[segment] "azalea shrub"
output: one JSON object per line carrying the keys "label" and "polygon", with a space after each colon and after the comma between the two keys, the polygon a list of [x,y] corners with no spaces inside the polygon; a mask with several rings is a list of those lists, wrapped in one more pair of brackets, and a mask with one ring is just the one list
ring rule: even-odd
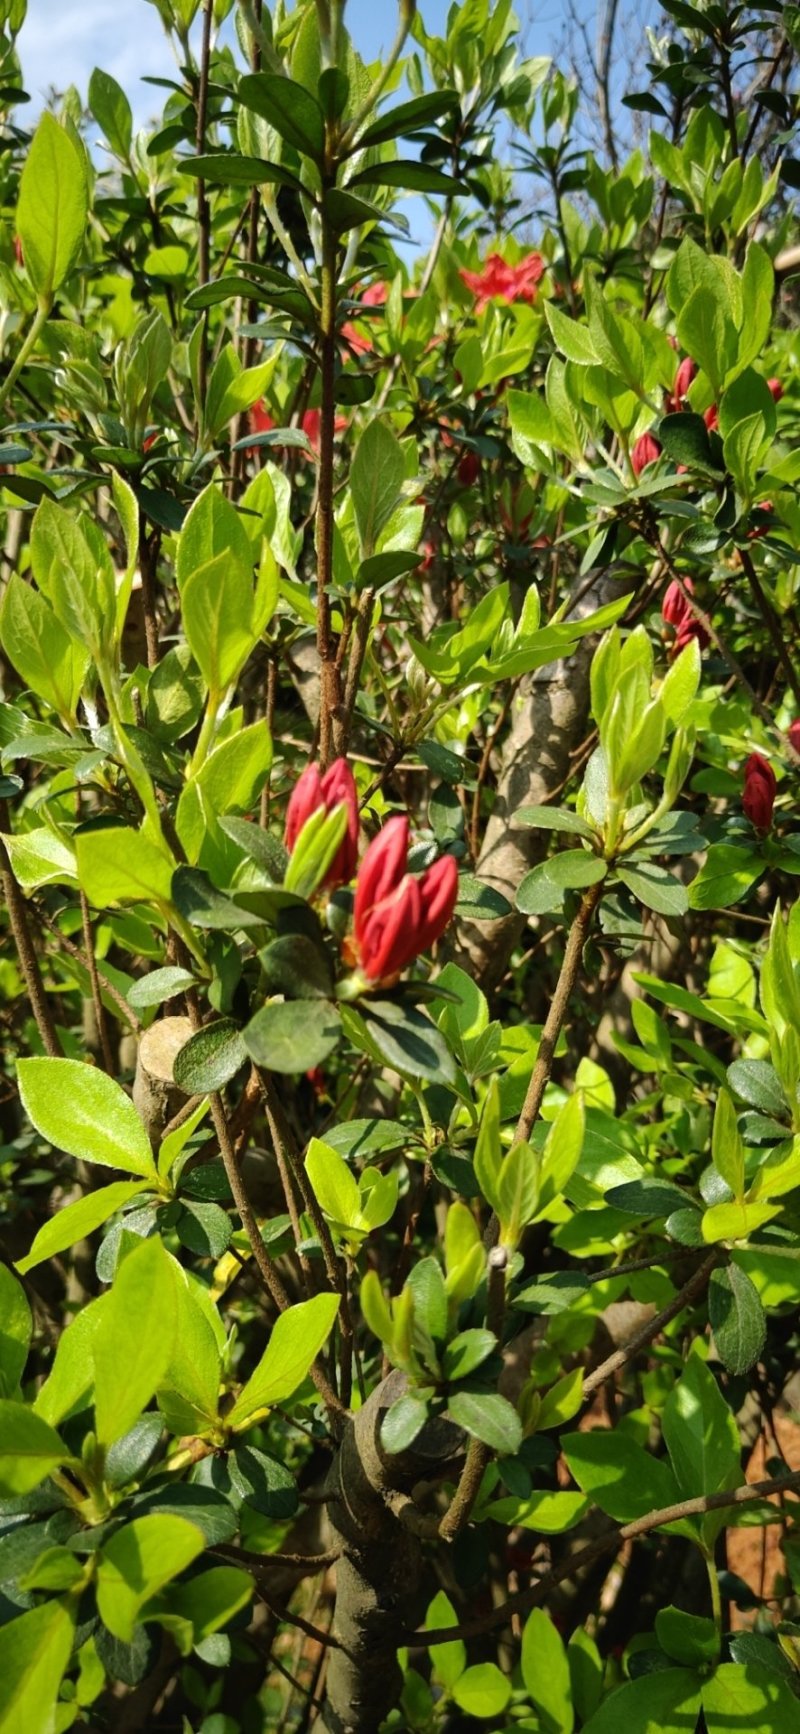
{"label": "azalea shrub", "polygon": [[800,1724],[798,1299],[800,1295],[800,641],[796,139],[800,11],[668,0],[628,89],[605,81],[606,154],[586,146],[595,94],[525,50],[508,0],[453,3],[441,36],[404,0],[385,59],[365,64],[342,0],[142,0],[142,28],[167,30],[177,71],[151,91],[163,114],[135,131],[129,94],[101,67],[29,125],[17,46],[26,0],[0,0],[2,71],[0,785],[0,1156],[0,1731],[235,1734],[520,1729],[535,1734],[792,1734]]}

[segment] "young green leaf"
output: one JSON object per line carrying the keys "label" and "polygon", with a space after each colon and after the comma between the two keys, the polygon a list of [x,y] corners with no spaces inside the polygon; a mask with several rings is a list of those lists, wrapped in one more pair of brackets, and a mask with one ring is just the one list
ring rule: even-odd
{"label": "young green leaf", "polygon": [[291,1396],[305,1378],[318,1353],[330,1334],[338,1308],[338,1296],[329,1294],[319,1294],[290,1308],[278,1318],[261,1361],[243,1388],[227,1418],[229,1425],[236,1430],[247,1426],[257,1413]]}
{"label": "young green leaf", "polygon": [[142,1122],[122,1087],[95,1067],[72,1059],[30,1057],[18,1061],[18,1082],[22,1104],[37,1132],[56,1148],[78,1158],[148,1178],[155,1175],[154,1157]]}
{"label": "young green leaf", "polygon": [[84,244],[88,213],[87,169],[80,147],[52,113],[45,109],[35,132],[20,181],[16,220],[26,268],[40,305],[49,306],[76,263]]}

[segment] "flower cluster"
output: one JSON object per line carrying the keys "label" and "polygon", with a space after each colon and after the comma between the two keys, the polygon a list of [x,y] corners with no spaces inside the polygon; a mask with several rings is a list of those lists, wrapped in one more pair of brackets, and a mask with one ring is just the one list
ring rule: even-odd
{"label": "flower cluster", "polygon": [[[391,983],[419,955],[439,939],[453,916],[458,890],[458,872],[455,858],[446,854],[417,877],[408,871],[409,821],[404,815],[390,819],[366,850],[356,882],[354,913],[354,951],[360,970],[370,983]],[[327,891],[350,882],[356,873],[359,831],[358,797],[352,771],[344,758],[338,758],[322,776],[316,765],[309,765],[298,780],[288,803],[285,826],[285,844],[291,852],[309,818],[321,809],[328,813],[343,805],[348,816],[345,836],[322,884]]]}
{"label": "flower cluster", "polygon": [[691,578],[687,577],[682,581],[683,589],[676,579],[667,587],[662,603],[662,618],[666,624],[674,628],[676,634],[670,653],[673,657],[678,655],[692,639],[696,639],[701,649],[705,648],[709,642],[709,634],[702,622],[698,619],[684,592],[692,596],[694,587]]}
{"label": "flower cluster", "polygon": [[758,753],[752,753],[744,765],[744,782],[742,804],[745,814],[759,833],[766,834],[771,826],[777,784],[775,774],[769,762]]}
{"label": "flower cluster", "polygon": [[462,268],[458,274],[476,299],[476,312],[481,312],[492,299],[502,299],[509,303],[521,300],[531,303],[536,299],[536,289],[545,269],[544,260],[538,252],[530,252],[515,266],[507,264],[498,253],[489,254],[481,272],[475,272]]}

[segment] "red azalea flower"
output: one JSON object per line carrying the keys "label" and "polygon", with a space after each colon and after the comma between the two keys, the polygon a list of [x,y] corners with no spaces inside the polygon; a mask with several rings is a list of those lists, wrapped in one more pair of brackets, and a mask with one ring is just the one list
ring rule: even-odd
{"label": "red azalea flower", "polygon": [[787,732],[788,739],[792,747],[796,753],[800,754],[800,718],[793,721]]}
{"label": "red azalea flower", "polygon": [[[315,453],[319,452],[320,444],[321,410],[317,407],[304,412],[301,425],[303,431],[306,435]],[[348,420],[346,416],[336,415],[334,419],[334,433],[339,434],[347,428]]]}
{"label": "red azalea flower", "polygon": [[459,482],[465,487],[470,487],[476,482],[481,472],[481,466],[478,454],[472,450],[466,450],[459,462],[457,472]]}
{"label": "red azalea flower", "polygon": [[359,812],[356,786],[351,769],[343,757],[333,762],[323,776],[315,764],[309,764],[298,780],[288,803],[285,825],[285,843],[288,850],[292,850],[306,821],[322,807],[329,813],[343,804],[347,812],[347,827],[344,838],[323,883],[328,890],[347,883],[353,878],[357,862],[359,834]]}
{"label": "red azalea flower", "polygon": [[703,417],[706,427],[709,432],[718,430],[719,426],[719,413],[717,404],[715,403],[707,407]]}
{"label": "red azalea flower", "polygon": [[757,753],[750,755],[744,766],[744,783],[742,801],[743,810],[757,831],[764,834],[771,828],[776,788],[776,777],[769,762]]}
{"label": "red azalea flower", "polygon": [[780,379],[776,377],[772,377],[767,380],[768,388],[776,404],[779,402],[784,394],[784,388]]}
{"label": "red azalea flower", "polygon": [[[710,641],[707,629],[696,617],[690,603],[686,598],[677,581],[673,581],[666,589],[662,603],[662,620],[676,629],[676,637],[670,649],[670,656],[674,658],[695,638],[698,642],[701,649],[706,648]],[[687,577],[683,582],[684,589],[691,595],[694,588],[691,578]]]}
{"label": "red azalea flower", "polygon": [[508,265],[497,252],[489,255],[482,270],[476,273],[461,268],[459,274],[476,299],[476,312],[482,312],[491,299],[500,298],[511,304],[519,299],[532,303],[535,299],[537,286],[544,272],[544,260],[540,254],[531,251],[517,266]]}
{"label": "red azalea flower", "polygon": [[404,815],[390,819],[366,851],[356,885],[354,913],[354,937],[361,969],[370,982],[391,981],[442,935],[452,916],[458,894],[458,870],[453,856],[442,856],[418,878],[408,873],[409,821]]}
{"label": "red azalea flower", "polygon": [[637,479],[639,478],[645,468],[656,461],[661,454],[661,446],[651,433],[647,432],[637,439],[631,451],[630,458],[632,468]]}

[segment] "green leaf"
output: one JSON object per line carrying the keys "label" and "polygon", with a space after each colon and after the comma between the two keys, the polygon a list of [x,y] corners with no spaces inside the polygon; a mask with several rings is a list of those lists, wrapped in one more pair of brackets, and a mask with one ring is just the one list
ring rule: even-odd
{"label": "green leaf", "polygon": [[667,455],[676,463],[699,469],[706,474],[720,474],[722,466],[714,457],[709,434],[702,416],[691,412],[682,411],[664,416],[658,425],[657,436]]}
{"label": "green leaf", "polygon": [[154,843],[143,828],[139,830],[124,826],[105,826],[98,829],[81,832],[74,837],[80,883],[90,903],[100,909],[119,903],[144,901],[164,904],[169,902],[174,863],[165,846]]}
{"label": "green leaf", "polygon": [[22,1274],[74,1245],[96,1230],[127,1202],[149,1187],[151,1180],[114,1182],[91,1192],[71,1204],[64,1206],[38,1231],[28,1254],[16,1263],[16,1269]]}
{"label": "green leaf", "polygon": [[125,162],[128,160],[131,145],[133,120],[131,108],[123,89],[111,75],[95,67],[91,73],[88,89],[88,102],[91,112],[115,155]]}
{"label": "green leaf", "polygon": [[82,151],[67,131],[49,111],[44,111],[36,129],[21,177],[16,214],[16,225],[22,246],[26,270],[41,305],[48,305],[75,265],[83,247],[88,215],[87,170]]}
{"label": "green leaf", "polygon": [[137,1011],[156,1006],[181,993],[194,985],[194,978],[190,972],[182,968],[171,966],[150,971],[136,980],[129,989],[126,997],[130,1006]]}
{"label": "green leaf", "polygon": [[249,575],[228,555],[219,554],[192,572],[182,590],[182,608],[184,632],[193,656],[211,693],[220,695],[234,683],[260,636],[261,627],[254,631],[254,594]]}
{"label": "green leaf", "polygon": [[92,1346],[94,1366],[96,1431],[99,1443],[107,1446],[128,1433],[160,1385],[172,1355],[177,1316],[175,1268],[159,1237],[154,1237],[137,1244],[118,1267]]}
{"label": "green leaf", "polygon": [[188,1566],[204,1549],[205,1539],[200,1529],[183,1517],[165,1513],[142,1516],[118,1530],[102,1547],[97,1574],[97,1606],[104,1624],[114,1636],[128,1643],[132,1642],[135,1628],[146,1605],[162,1588]]}
{"label": "green leaf", "polygon": [[408,1449],[416,1438],[429,1418],[426,1403],[411,1395],[404,1395],[397,1399],[386,1411],[381,1422],[380,1435],[381,1449],[391,1455],[396,1455]]}
{"label": "green leaf", "polygon": [[305,1161],[305,1167],[315,1196],[325,1215],[338,1225],[349,1226],[356,1224],[361,1216],[361,1198],[357,1182],[344,1160],[335,1150],[317,1138],[311,1138]]}
{"label": "green leaf", "polygon": [[537,1433],[556,1426],[561,1427],[575,1415],[582,1406],[583,1398],[583,1371],[581,1367],[577,1367],[557,1381],[543,1396],[537,1422]]}
{"label": "green leaf", "polygon": [[213,1093],[222,1089],[247,1061],[247,1052],[241,1031],[233,1020],[222,1019],[203,1026],[193,1034],[175,1057],[173,1075],[175,1082],[187,1095]]}
{"label": "green leaf", "polygon": [[30,1057],[18,1061],[17,1076],[22,1104],[36,1130],[53,1146],[77,1158],[149,1178],[156,1172],[151,1147],[139,1115],[120,1085],[93,1066],[72,1059]]}
{"label": "green leaf", "polygon": [[497,1339],[492,1331],[474,1326],[457,1334],[445,1347],[442,1364],[443,1376],[451,1382],[467,1378],[497,1348]]}
{"label": "green leaf", "polygon": [[456,1424],[501,1455],[514,1455],[519,1449],[522,1439],[522,1426],[516,1411],[508,1400],[499,1394],[462,1390],[455,1391],[448,1399],[448,1413]]}
{"label": "green leaf", "polygon": [[[243,1608],[249,1604],[254,1592],[254,1581],[248,1572],[231,1565],[214,1566],[194,1576],[187,1582],[169,1587],[158,1599],[158,1612],[187,1621],[192,1631],[192,1648],[226,1625]],[[154,1607],[147,1610],[151,1614],[156,1613]]]}
{"label": "green leaf", "polygon": [[483,1515],[506,1524],[510,1527],[520,1527],[540,1534],[561,1534],[575,1527],[585,1516],[589,1507],[589,1500],[580,1492],[534,1492],[525,1500],[510,1497],[492,1501],[484,1510]]}
{"label": "green leaf", "polygon": [[567,850],[551,857],[547,862],[547,872],[551,882],[561,889],[581,889],[600,882],[608,873],[608,863],[597,856],[582,849]]}
{"label": "green leaf", "polygon": [[[445,1688],[451,1690],[466,1668],[467,1656],[466,1646],[459,1638],[431,1646],[430,1652],[433,1675]],[[455,1609],[444,1591],[439,1591],[428,1606],[425,1622],[426,1630],[437,1630],[450,1625],[456,1626],[458,1622]]]}
{"label": "green leaf", "polygon": [[330,1334],[338,1309],[338,1295],[319,1294],[288,1309],[276,1321],[266,1350],[258,1366],[243,1388],[226,1420],[234,1430],[246,1426],[256,1413],[290,1397],[305,1378],[318,1353]]}
{"label": "green leaf", "polygon": [[617,876],[638,901],[646,907],[666,916],[679,916],[686,913],[689,906],[689,900],[686,889],[678,879],[664,869],[652,864],[622,867],[617,870]]}
{"label": "green leaf", "polygon": [[789,1684],[777,1675],[756,1664],[723,1663],[702,1685],[702,1706],[708,1734],[731,1734],[731,1729],[746,1730],[746,1734],[794,1734],[797,1727],[798,1701]]}
{"label": "green leaf", "polygon": [[759,1360],[766,1338],[766,1318],[758,1292],[747,1274],[734,1263],[712,1272],[709,1287],[709,1319],[718,1353],[728,1371],[735,1375],[745,1374]]}
{"label": "green leaf", "polygon": [[727,908],[742,900],[764,872],[765,863],[760,854],[751,849],[729,844],[712,844],[697,875],[689,887],[688,894],[689,907],[698,910]]}
{"label": "green leaf", "polygon": [[691,1614],[671,1606],[659,1610],[655,1619],[656,1635],[663,1651],[675,1661],[687,1667],[698,1666],[715,1662],[719,1654],[719,1635],[712,1619]]}
{"label": "green leaf", "polygon": [[599,1704],[602,1696],[604,1665],[596,1643],[583,1628],[577,1627],[573,1632],[567,1647],[567,1653],[573,1702],[575,1710],[582,1723],[587,1722]]}
{"label": "green leaf", "polygon": [[196,869],[180,866],[173,875],[171,885],[172,898],[180,914],[196,928],[235,932],[239,929],[263,925],[263,918],[238,904],[217,890],[206,874]]}
{"label": "green leaf", "polygon": [[[694,1734],[700,1709],[700,1693],[696,1675],[684,1669],[671,1668],[655,1673],[647,1673],[611,1692],[585,1726],[582,1734],[619,1734],[622,1728],[626,1734]],[[731,1734],[729,1726],[724,1734]]]}
{"label": "green leaf", "polygon": [[27,1359],[32,1331],[32,1316],[24,1289],[4,1263],[0,1268],[0,1398],[13,1397],[17,1391]]}
{"label": "green leaf", "polygon": [[290,171],[278,164],[259,158],[232,152],[225,152],[180,159],[181,173],[199,177],[211,185],[252,186],[271,184],[288,187],[300,192],[303,184]]}
{"label": "green leaf", "polygon": [[9,576],[0,617],[0,641],[7,657],[23,681],[65,720],[74,719],[89,664],[89,654],[84,645],[75,640],[61,623],[44,597],[13,571]]}
{"label": "green leaf", "polygon": [[513,816],[513,824],[573,833],[592,841],[596,834],[586,820],[569,808],[562,808],[546,806],[531,806],[518,809]]}
{"label": "green leaf", "polygon": [[301,85],[286,77],[262,72],[244,78],[239,82],[238,97],[245,105],[266,120],[285,141],[303,154],[317,160],[321,159],[324,148],[324,122],[321,108],[313,96]]}
{"label": "green leaf", "polygon": [[788,1113],[788,1103],[774,1067],[766,1061],[756,1060],[734,1061],[727,1069],[727,1078],[732,1089],[741,1099],[761,1113],[779,1120],[785,1119]]}
{"label": "green leaf", "polygon": [[438,1083],[452,1083],[455,1077],[455,1066],[448,1046],[443,1036],[425,1015],[409,1005],[369,999],[362,1002],[360,1009],[353,1017],[354,1008],[347,1007],[343,1014],[344,1028],[352,1041],[406,1077]]}
{"label": "green leaf", "polygon": [[399,441],[388,424],[376,419],[369,423],[360,438],[353,457],[350,480],[354,511],[361,544],[362,558],[373,554],[381,532],[391,517],[400,499],[405,470],[403,451]]}
{"label": "green leaf", "polygon": [[263,1006],[242,1032],[245,1050],[255,1063],[271,1071],[289,1074],[302,1073],[323,1063],[341,1039],[341,1023],[337,1009],[326,1000],[276,1001]]}
{"label": "green leaf", "polygon": [[0,1734],[49,1734],[56,1729],[56,1702],[62,1678],[69,1662],[75,1630],[74,1611],[71,1605],[49,1599],[0,1627],[0,1677],[3,1683],[2,1703],[0,1707]]}
{"label": "green leaf", "polygon": [[711,1372],[697,1354],[691,1354],[664,1407],[662,1428],[681,1497],[690,1497],[733,1489],[741,1484],[740,1443],[736,1422]]}
{"label": "green leaf", "polygon": [[4,1496],[26,1493],[37,1486],[57,1465],[69,1459],[71,1454],[49,1423],[22,1402],[0,1399],[0,1493]]}
{"label": "green leaf", "polygon": [[493,1719],[505,1710],[511,1698],[511,1681],[493,1662],[486,1662],[468,1667],[457,1679],[452,1689],[452,1696],[461,1709],[469,1715],[479,1719]]}
{"label": "green leaf", "polygon": [[529,1615],[522,1632],[521,1667],[524,1683],[542,1725],[543,1734],[572,1734],[574,1719],[570,1673],[566,1650],[559,1634],[547,1613],[541,1609],[534,1609]]}
{"label": "green leaf", "polygon": [[600,360],[588,331],[584,324],[561,313],[549,300],[545,305],[545,314],[556,345],[567,360],[582,366],[594,365]]}
{"label": "green leaf", "polygon": [[76,865],[74,856],[66,845],[46,827],[37,827],[33,830],[19,835],[4,834],[3,839],[15,878],[24,891],[31,891],[49,883],[76,884]]}
{"label": "green leaf", "polygon": [[625,1523],[677,1502],[681,1491],[667,1461],[650,1454],[630,1436],[620,1431],[596,1430],[566,1435],[561,1442],[570,1471],[580,1487],[600,1508],[617,1521]]}

